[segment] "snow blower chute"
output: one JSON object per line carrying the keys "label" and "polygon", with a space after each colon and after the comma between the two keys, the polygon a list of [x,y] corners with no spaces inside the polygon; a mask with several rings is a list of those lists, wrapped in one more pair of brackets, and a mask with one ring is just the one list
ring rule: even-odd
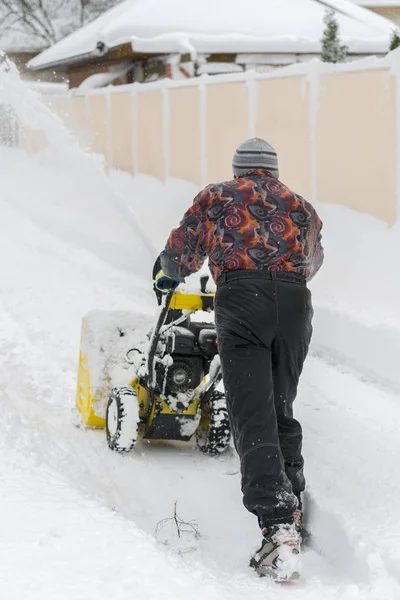
{"label": "snow blower chute", "polygon": [[224,392],[219,388],[222,378],[214,323],[196,320],[202,311],[213,312],[214,294],[206,291],[207,278],[202,278],[200,293],[185,293],[179,289],[165,295],[157,321],[151,332],[146,351],[129,347],[129,331],[135,328],[135,316],[127,313],[91,313],[83,321],[76,404],[83,425],[90,427],[105,428],[109,447],[119,452],[130,451],[137,439],[154,440],[173,440],[188,441],[195,436],[198,447],[206,454],[220,454],[229,446],[230,430]]}

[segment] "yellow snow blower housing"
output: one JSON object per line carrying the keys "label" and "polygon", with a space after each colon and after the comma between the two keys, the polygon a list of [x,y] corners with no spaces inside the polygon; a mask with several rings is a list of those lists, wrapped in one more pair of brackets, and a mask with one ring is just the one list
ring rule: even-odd
{"label": "yellow snow blower housing", "polygon": [[197,311],[213,312],[215,294],[205,291],[205,282],[200,293],[183,293],[177,290],[170,292],[164,297],[157,323],[151,330],[145,351],[137,347],[137,316],[124,313],[93,312],[83,319],[76,402],[76,406],[84,426],[106,429],[108,444],[112,450],[127,451],[131,449],[138,438],[153,440],[174,440],[189,441],[195,433],[199,446],[205,453],[218,454],[228,446],[230,435],[224,393],[216,389],[221,380],[215,325],[211,322],[200,322],[190,318]]}
{"label": "yellow snow blower housing", "polygon": [[[105,417],[95,413],[93,406],[98,400],[92,398],[92,394],[90,378],[90,371],[89,367],[88,354],[83,352],[81,349],[79,358],[78,377],[76,401],[76,407],[81,415],[83,424],[89,427],[100,428],[105,428]],[[88,329],[88,325],[85,318],[82,323],[81,343],[81,347],[85,340]]]}

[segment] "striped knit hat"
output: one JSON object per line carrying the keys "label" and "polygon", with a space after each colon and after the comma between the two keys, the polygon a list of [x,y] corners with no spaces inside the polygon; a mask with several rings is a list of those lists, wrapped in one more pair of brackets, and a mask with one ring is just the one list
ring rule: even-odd
{"label": "striped knit hat", "polygon": [[277,155],[273,147],[264,140],[260,138],[252,138],[242,143],[237,149],[234,155],[232,164],[233,172],[236,177],[242,177],[255,169],[264,169],[268,171],[274,176],[278,178],[279,174]]}

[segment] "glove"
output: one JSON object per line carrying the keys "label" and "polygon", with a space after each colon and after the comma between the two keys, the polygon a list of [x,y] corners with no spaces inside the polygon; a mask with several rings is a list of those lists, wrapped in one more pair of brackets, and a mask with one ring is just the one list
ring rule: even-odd
{"label": "glove", "polygon": [[178,277],[170,277],[164,274],[164,273],[161,269],[157,274],[154,280],[154,285],[157,290],[164,294],[174,290],[178,287],[182,280]]}

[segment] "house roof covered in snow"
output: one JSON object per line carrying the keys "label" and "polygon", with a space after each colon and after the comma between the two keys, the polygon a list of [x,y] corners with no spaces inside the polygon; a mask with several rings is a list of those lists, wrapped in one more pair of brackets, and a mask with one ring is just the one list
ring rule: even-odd
{"label": "house roof covered in snow", "polygon": [[384,18],[346,0],[125,0],[91,23],[65,38],[33,59],[29,66],[34,69],[53,66],[68,62],[76,62],[104,54],[108,49],[130,43],[133,53],[157,54],[170,53],[190,53],[193,57],[198,53],[281,53],[314,54],[320,52],[322,35],[324,27],[323,18],[327,8],[335,8],[340,25],[340,37],[354,54],[387,52],[393,24]]}

